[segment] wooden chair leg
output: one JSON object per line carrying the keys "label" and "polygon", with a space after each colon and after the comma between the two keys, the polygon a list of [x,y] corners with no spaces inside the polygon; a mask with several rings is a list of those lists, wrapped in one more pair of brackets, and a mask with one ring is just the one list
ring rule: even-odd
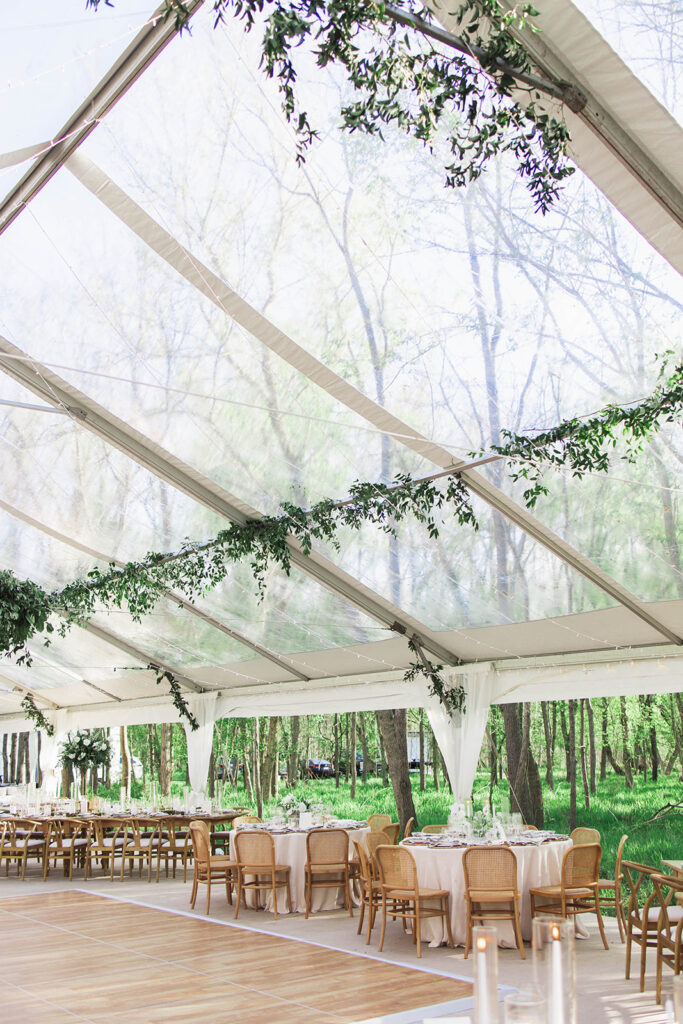
{"label": "wooden chair leg", "polygon": [[521,926],[520,919],[518,902],[515,898],[513,901],[514,915],[514,922],[516,941],[522,959],[526,958],[521,930]]}
{"label": "wooden chair leg", "polygon": [[361,934],[364,919],[365,909],[365,900],[364,895],[361,900],[359,919],[357,931],[357,935]]}
{"label": "wooden chair leg", "polygon": [[625,978],[627,981],[630,977],[631,956],[632,942],[632,927],[629,921],[626,926],[626,945],[625,968]]}
{"label": "wooden chair leg", "polygon": [[196,901],[198,886],[198,880],[195,873],[192,890],[191,898],[190,903],[191,909],[194,909]]}
{"label": "wooden chair leg", "polygon": [[239,912],[240,902],[243,895],[243,878],[242,874],[241,869],[238,868],[237,885],[237,889],[235,905],[234,918],[237,918]]}
{"label": "wooden chair leg", "polygon": [[445,912],[444,917],[445,915],[446,930],[448,938],[448,942],[449,948],[455,948],[452,932],[450,910],[450,899],[448,895],[444,896]]}
{"label": "wooden chair leg", "polygon": [[288,909],[290,914],[293,913],[293,907],[291,895],[290,878],[290,874],[287,872],[286,879],[287,903]]}
{"label": "wooden chair leg", "polygon": [[662,976],[662,950],[661,941],[658,939],[657,951],[656,952],[657,957],[656,976],[656,1000],[657,1004],[661,1004]]}
{"label": "wooden chair leg", "polygon": [[606,938],[602,916],[600,906],[600,900],[596,893],[595,903],[596,913],[600,932],[605,950],[609,950],[609,946]]}
{"label": "wooden chair leg", "polygon": [[647,943],[647,932],[641,932],[640,940],[641,948],[640,981],[640,993],[644,992],[645,988],[646,965]]}
{"label": "wooden chair leg", "polygon": [[206,912],[207,916],[209,913],[210,906],[211,884],[211,879],[210,868],[209,868],[207,880],[207,893]]}
{"label": "wooden chair leg", "polygon": [[382,920],[380,938],[378,948],[378,952],[382,952],[386,928],[387,914],[386,895],[383,891],[382,896],[382,903],[381,907],[382,911]]}
{"label": "wooden chair leg", "polygon": [[417,949],[417,957],[421,959],[421,931],[420,908],[420,902],[418,897],[415,902],[415,929]]}
{"label": "wooden chair leg", "polygon": [[311,892],[312,882],[311,872],[307,869],[305,871],[305,896],[306,900],[305,915],[305,919],[308,919],[310,914],[312,894]]}

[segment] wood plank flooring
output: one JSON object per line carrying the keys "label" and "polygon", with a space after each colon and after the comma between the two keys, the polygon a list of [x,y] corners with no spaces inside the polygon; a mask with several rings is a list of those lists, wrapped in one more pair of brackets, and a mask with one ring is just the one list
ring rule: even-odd
{"label": "wood plank flooring", "polygon": [[84,1021],[106,1024],[195,1024],[202,1020],[228,1024],[342,1024],[472,996],[471,983],[304,943],[109,899],[90,893],[69,891],[0,899],[0,1020],[5,1024],[62,1024]]}

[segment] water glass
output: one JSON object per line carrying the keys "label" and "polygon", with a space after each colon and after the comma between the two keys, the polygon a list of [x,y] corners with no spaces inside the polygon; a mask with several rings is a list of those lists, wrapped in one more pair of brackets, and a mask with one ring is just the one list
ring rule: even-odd
{"label": "water glass", "polygon": [[508,993],[504,999],[504,1016],[505,1024],[546,1024],[546,1002],[542,995],[537,992],[523,992]]}

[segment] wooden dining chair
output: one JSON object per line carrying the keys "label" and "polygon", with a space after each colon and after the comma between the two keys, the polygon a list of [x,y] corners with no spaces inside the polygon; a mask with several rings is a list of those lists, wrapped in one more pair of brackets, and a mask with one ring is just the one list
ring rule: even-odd
{"label": "wooden dining chair", "polygon": [[262,823],[262,819],[258,816],[254,815],[242,815],[233,819],[231,824],[233,830],[239,829],[249,825]]}
{"label": "wooden dining chair", "polygon": [[575,845],[589,845],[601,843],[601,838],[599,830],[593,828],[583,827],[577,827],[570,833],[570,838]]}
{"label": "wooden dining chair", "polygon": [[389,838],[389,842],[394,846],[398,843],[400,831],[400,823],[391,823],[385,826],[382,831]]}
{"label": "wooden dining chair", "polygon": [[44,865],[43,877],[46,878],[50,868],[51,860],[56,867],[57,861],[61,859],[65,877],[68,869],[68,880],[72,880],[74,863],[81,863],[85,871],[86,850],[90,843],[91,828],[89,822],[80,819],[64,818],[53,821],[49,832],[47,854]]}
{"label": "wooden dining chair", "polygon": [[226,896],[228,904],[232,905],[232,888],[236,884],[237,874],[237,864],[226,856],[220,854],[214,855],[211,851],[210,831],[205,821],[191,821],[189,828],[193,851],[193,883],[190,904],[194,910],[199,885],[204,883],[207,887],[206,912],[207,916],[210,908],[211,890],[212,882],[224,882],[226,890]]}
{"label": "wooden dining chair", "polygon": [[673,969],[675,975],[679,974],[683,965],[683,950],[682,946],[683,918],[680,906],[672,905],[673,898],[683,891],[683,879],[667,876],[660,873],[651,876],[658,909],[657,934],[656,997],[656,1003],[662,1004],[662,977],[664,964]]}
{"label": "wooden dining chair", "polygon": [[366,940],[366,946],[370,943],[371,932],[373,927],[377,911],[381,905],[381,884],[373,875],[373,871],[368,853],[363,843],[358,840],[352,840],[360,867],[360,893],[361,897],[359,922],[356,934],[361,934],[366,908],[368,913],[368,922]]}
{"label": "wooden dining chair", "polygon": [[18,875],[24,880],[28,859],[33,858],[40,862],[43,872],[43,878],[45,871],[45,859],[47,855],[47,835],[41,823],[29,819],[19,818],[14,818],[3,823],[5,827],[2,838],[2,845],[0,849],[0,863],[5,860],[7,876],[12,861],[16,861]]}
{"label": "wooden dining chair", "polygon": [[109,876],[112,881],[116,856],[120,854],[123,844],[123,838],[121,834],[124,824],[123,820],[115,823],[110,820],[95,818],[91,820],[90,840],[86,849],[85,870],[85,880],[91,875],[93,862],[99,861],[103,873],[109,872]]}
{"label": "wooden dining chair", "polygon": [[[379,845],[375,853],[380,875],[382,923],[378,952],[382,952],[388,916],[410,922],[414,942],[417,947],[417,957],[421,959],[421,923],[425,918],[442,917],[445,921],[449,947],[454,948],[451,926],[449,892],[444,889],[419,888],[416,862],[408,848],[403,846]],[[425,905],[425,901],[438,902],[440,906]]]}
{"label": "wooden dining chair", "polygon": [[306,848],[307,858],[304,870],[306,906],[305,918],[309,918],[311,906],[313,888],[328,888],[343,889],[345,908],[348,908],[350,916],[354,916],[350,888],[349,835],[344,829],[313,829],[306,835]]}
{"label": "wooden dining chair", "polygon": [[[626,912],[626,922],[625,978],[629,980],[630,976],[633,943],[640,946],[640,993],[645,990],[647,948],[657,948],[657,936],[660,907],[652,879],[656,875],[662,873],[659,868],[631,861],[622,860],[621,868],[630,894]],[[672,907],[669,913],[671,919],[683,916],[683,908]]]}
{"label": "wooden dining chair", "polygon": [[277,903],[277,888],[285,888],[289,913],[293,910],[291,897],[290,880],[291,866],[278,864],[275,860],[275,846],[273,838],[268,832],[241,830],[234,835],[234,858],[237,863],[237,893],[234,916],[237,919],[241,898],[246,908],[246,892],[254,891],[256,909],[258,909],[258,898],[261,891],[266,890],[272,893],[274,919],[278,918]]}
{"label": "wooden dining chair", "polygon": [[623,850],[628,837],[625,833],[621,838],[617,851],[614,879],[601,878],[598,883],[599,897],[601,909],[614,907],[621,941],[625,942],[626,927],[622,896],[622,885],[623,877],[622,868]]}
{"label": "wooden dining chair", "polygon": [[519,906],[521,898],[517,885],[517,859],[513,851],[507,846],[469,847],[463,852],[463,869],[465,881],[465,896],[467,908],[467,929],[464,955],[467,959],[472,943],[472,930],[474,922],[483,925],[494,920],[507,920],[513,923],[515,938],[522,959],[526,959],[521,931]]}
{"label": "wooden dining chair", "polygon": [[123,826],[123,841],[120,852],[121,858],[120,878],[123,882],[126,861],[128,863],[130,876],[132,874],[135,861],[138,861],[140,878],[145,864],[147,864],[147,882],[151,881],[153,860],[156,856],[156,881],[159,882],[159,870],[161,857],[165,857],[168,864],[168,850],[162,850],[161,843],[161,823],[156,821],[132,817],[125,820]]}
{"label": "wooden dining chair", "polygon": [[178,860],[183,865],[184,879],[186,882],[187,864],[192,846],[190,833],[186,824],[170,819],[163,821],[160,827],[160,856],[164,858],[165,862],[166,878],[169,873],[169,858],[172,866],[172,877],[176,878]]}
{"label": "wooden dining chair", "polygon": [[406,823],[403,836],[404,839],[409,837],[412,833],[416,821],[415,817],[410,817]]}
{"label": "wooden dining chair", "polygon": [[375,855],[376,850],[379,845],[394,845],[387,833],[383,831],[372,831],[366,834],[364,838],[366,849],[368,853],[372,873],[375,880],[379,880],[379,870],[376,862]]}
{"label": "wooden dining chair", "polygon": [[426,834],[442,834],[446,832],[448,828],[448,824],[433,824],[424,826],[421,831]]}
{"label": "wooden dining chair", "polygon": [[376,813],[369,816],[367,820],[369,828],[373,831],[382,831],[386,825],[391,825],[391,816],[386,814],[380,814]]}
{"label": "wooden dining chair", "polygon": [[586,913],[596,913],[604,949],[609,949],[604,929],[599,900],[598,889],[601,848],[599,844],[582,844],[571,847],[563,858],[560,884],[530,888],[532,920],[537,914],[557,915],[563,918],[574,917]]}

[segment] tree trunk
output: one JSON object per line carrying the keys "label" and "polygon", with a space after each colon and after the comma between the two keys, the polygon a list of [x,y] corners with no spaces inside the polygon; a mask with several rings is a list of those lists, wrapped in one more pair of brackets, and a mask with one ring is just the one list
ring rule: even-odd
{"label": "tree trunk", "polygon": [[277,776],[277,761],[279,720],[279,716],[271,716],[269,722],[263,776],[261,782],[264,796],[268,799],[274,798],[276,794],[276,788],[273,776]]}
{"label": "tree trunk", "polygon": [[[106,761],[105,770],[104,783],[106,788],[111,788],[111,761],[110,759]],[[110,727],[105,729],[105,735],[109,741],[111,736],[111,731]]]}
{"label": "tree trunk", "polygon": [[416,815],[412,794],[408,763],[406,713],[405,709],[376,711],[377,720],[384,747],[393,789],[401,830],[403,831],[408,820]]}
{"label": "tree trunk", "polygon": [[424,721],[424,709],[420,707],[419,718],[419,781],[420,792],[425,792],[425,744]]}
{"label": "tree trunk", "polygon": [[570,831],[576,828],[577,818],[577,796],[576,773],[575,715],[576,713],[575,700],[568,700],[568,715],[569,719],[568,732],[570,788]]}
{"label": "tree trunk", "polygon": [[651,694],[646,696],[646,703],[648,710],[648,721],[651,761],[652,781],[658,781],[659,763],[660,759],[659,755],[656,729],[654,721],[654,696]]}
{"label": "tree trunk", "polygon": [[254,804],[254,793],[250,763],[252,759],[252,752],[248,749],[247,732],[247,725],[246,721],[242,720],[240,729],[241,739],[242,758],[244,782],[247,798],[250,804]]}
{"label": "tree trunk", "polygon": [[626,698],[623,696],[620,697],[620,716],[623,750],[623,762],[626,787],[629,789],[633,788],[633,780],[631,756],[629,745],[628,724]]}
{"label": "tree trunk", "polygon": [[581,766],[582,782],[584,794],[584,801],[586,809],[590,809],[590,796],[588,778],[586,751],[585,722],[585,701],[582,699],[580,703],[580,746]]}
{"label": "tree trunk", "polygon": [[589,783],[591,795],[597,795],[597,782],[596,778],[597,762],[595,727],[594,715],[592,705],[590,698],[586,698],[585,701],[588,723],[589,745],[589,762],[590,774]]}
{"label": "tree trunk", "polygon": [[600,780],[605,782],[606,778],[609,746],[608,733],[608,711],[607,698],[603,698],[601,704],[601,752],[600,775]]}
{"label": "tree trunk", "polygon": [[334,734],[334,758],[335,780],[335,787],[339,790],[340,784],[340,747],[339,724],[339,717],[337,713],[334,716],[333,728]]}
{"label": "tree trunk", "polygon": [[356,768],[357,764],[356,755],[356,733],[357,727],[356,716],[356,712],[352,712],[350,723],[350,755],[351,765],[350,788],[350,795],[352,800],[355,800],[356,792]]}
{"label": "tree trunk", "polygon": [[120,726],[120,733],[121,769],[121,787],[124,791],[126,798],[130,798],[131,786],[131,765],[127,730],[127,726]]}
{"label": "tree trunk", "polygon": [[168,723],[163,723],[160,728],[160,766],[159,781],[161,794],[166,797],[170,795],[171,789],[171,776],[172,772],[170,742],[171,740],[171,725]]}
{"label": "tree trunk", "polygon": [[571,774],[570,761],[569,738],[569,733],[564,708],[562,708],[559,715],[560,721],[560,726],[562,734],[564,747],[566,772],[566,781],[569,782]]}
{"label": "tree trunk", "polygon": [[288,784],[290,788],[295,788],[298,778],[298,750],[300,730],[300,719],[298,715],[291,718],[291,731],[290,746],[288,764]]}
{"label": "tree trunk", "polygon": [[541,701],[541,708],[544,731],[546,758],[546,766],[545,781],[547,786],[554,791],[553,762],[553,749],[550,718],[547,701]]}
{"label": "tree trunk", "polygon": [[207,785],[207,790],[209,798],[213,799],[215,794],[216,761],[214,748],[212,743],[212,747],[209,762]]}
{"label": "tree trunk", "polygon": [[431,757],[432,755],[432,772],[435,792],[439,792],[440,787],[439,772],[439,766],[438,745],[432,729],[430,729]]}
{"label": "tree trunk", "polygon": [[2,781],[6,786],[9,782],[9,771],[8,748],[8,738],[7,733],[3,734],[2,755]]}
{"label": "tree trunk", "polygon": [[11,733],[10,752],[10,758],[9,781],[11,785],[17,784],[17,733]]}
{"label": "tree trunk", "polygon": [[369,755],[366,724],[364,713],[361,712],[359,716],[359,726],[363,766],[361,778],[364,785],[366,784],[369,770]]}
{"label": "tree trunk", "polygon": [[510,800],[511,810],[521,814],[525,823],[543,827],[543,815],[542,792],[535,782],[538,770],[530,745],[530,709],[528,704],[524,706],[522,714],[523,724],[520,720],[520,705],[512,704],[504,704],[501,708],[505,730],[507,769],[510,792]]}
{"label": "tree trunk", "polygon": [[260,726],[258,717],[254,718],[253,741],[253,786],[256,799],[257,809],[257,816],[262,818],[263,812],[263,804],[261,787],[260,768]]}
{"label": "tree trunk", "polygon": [[342,725],[344,740],[344,744],[346,752],[344,772],[345,782],[348,783],[350,778],[350,761],[351,757],[349,733],[349,716],[347,714],[342,716]]}

